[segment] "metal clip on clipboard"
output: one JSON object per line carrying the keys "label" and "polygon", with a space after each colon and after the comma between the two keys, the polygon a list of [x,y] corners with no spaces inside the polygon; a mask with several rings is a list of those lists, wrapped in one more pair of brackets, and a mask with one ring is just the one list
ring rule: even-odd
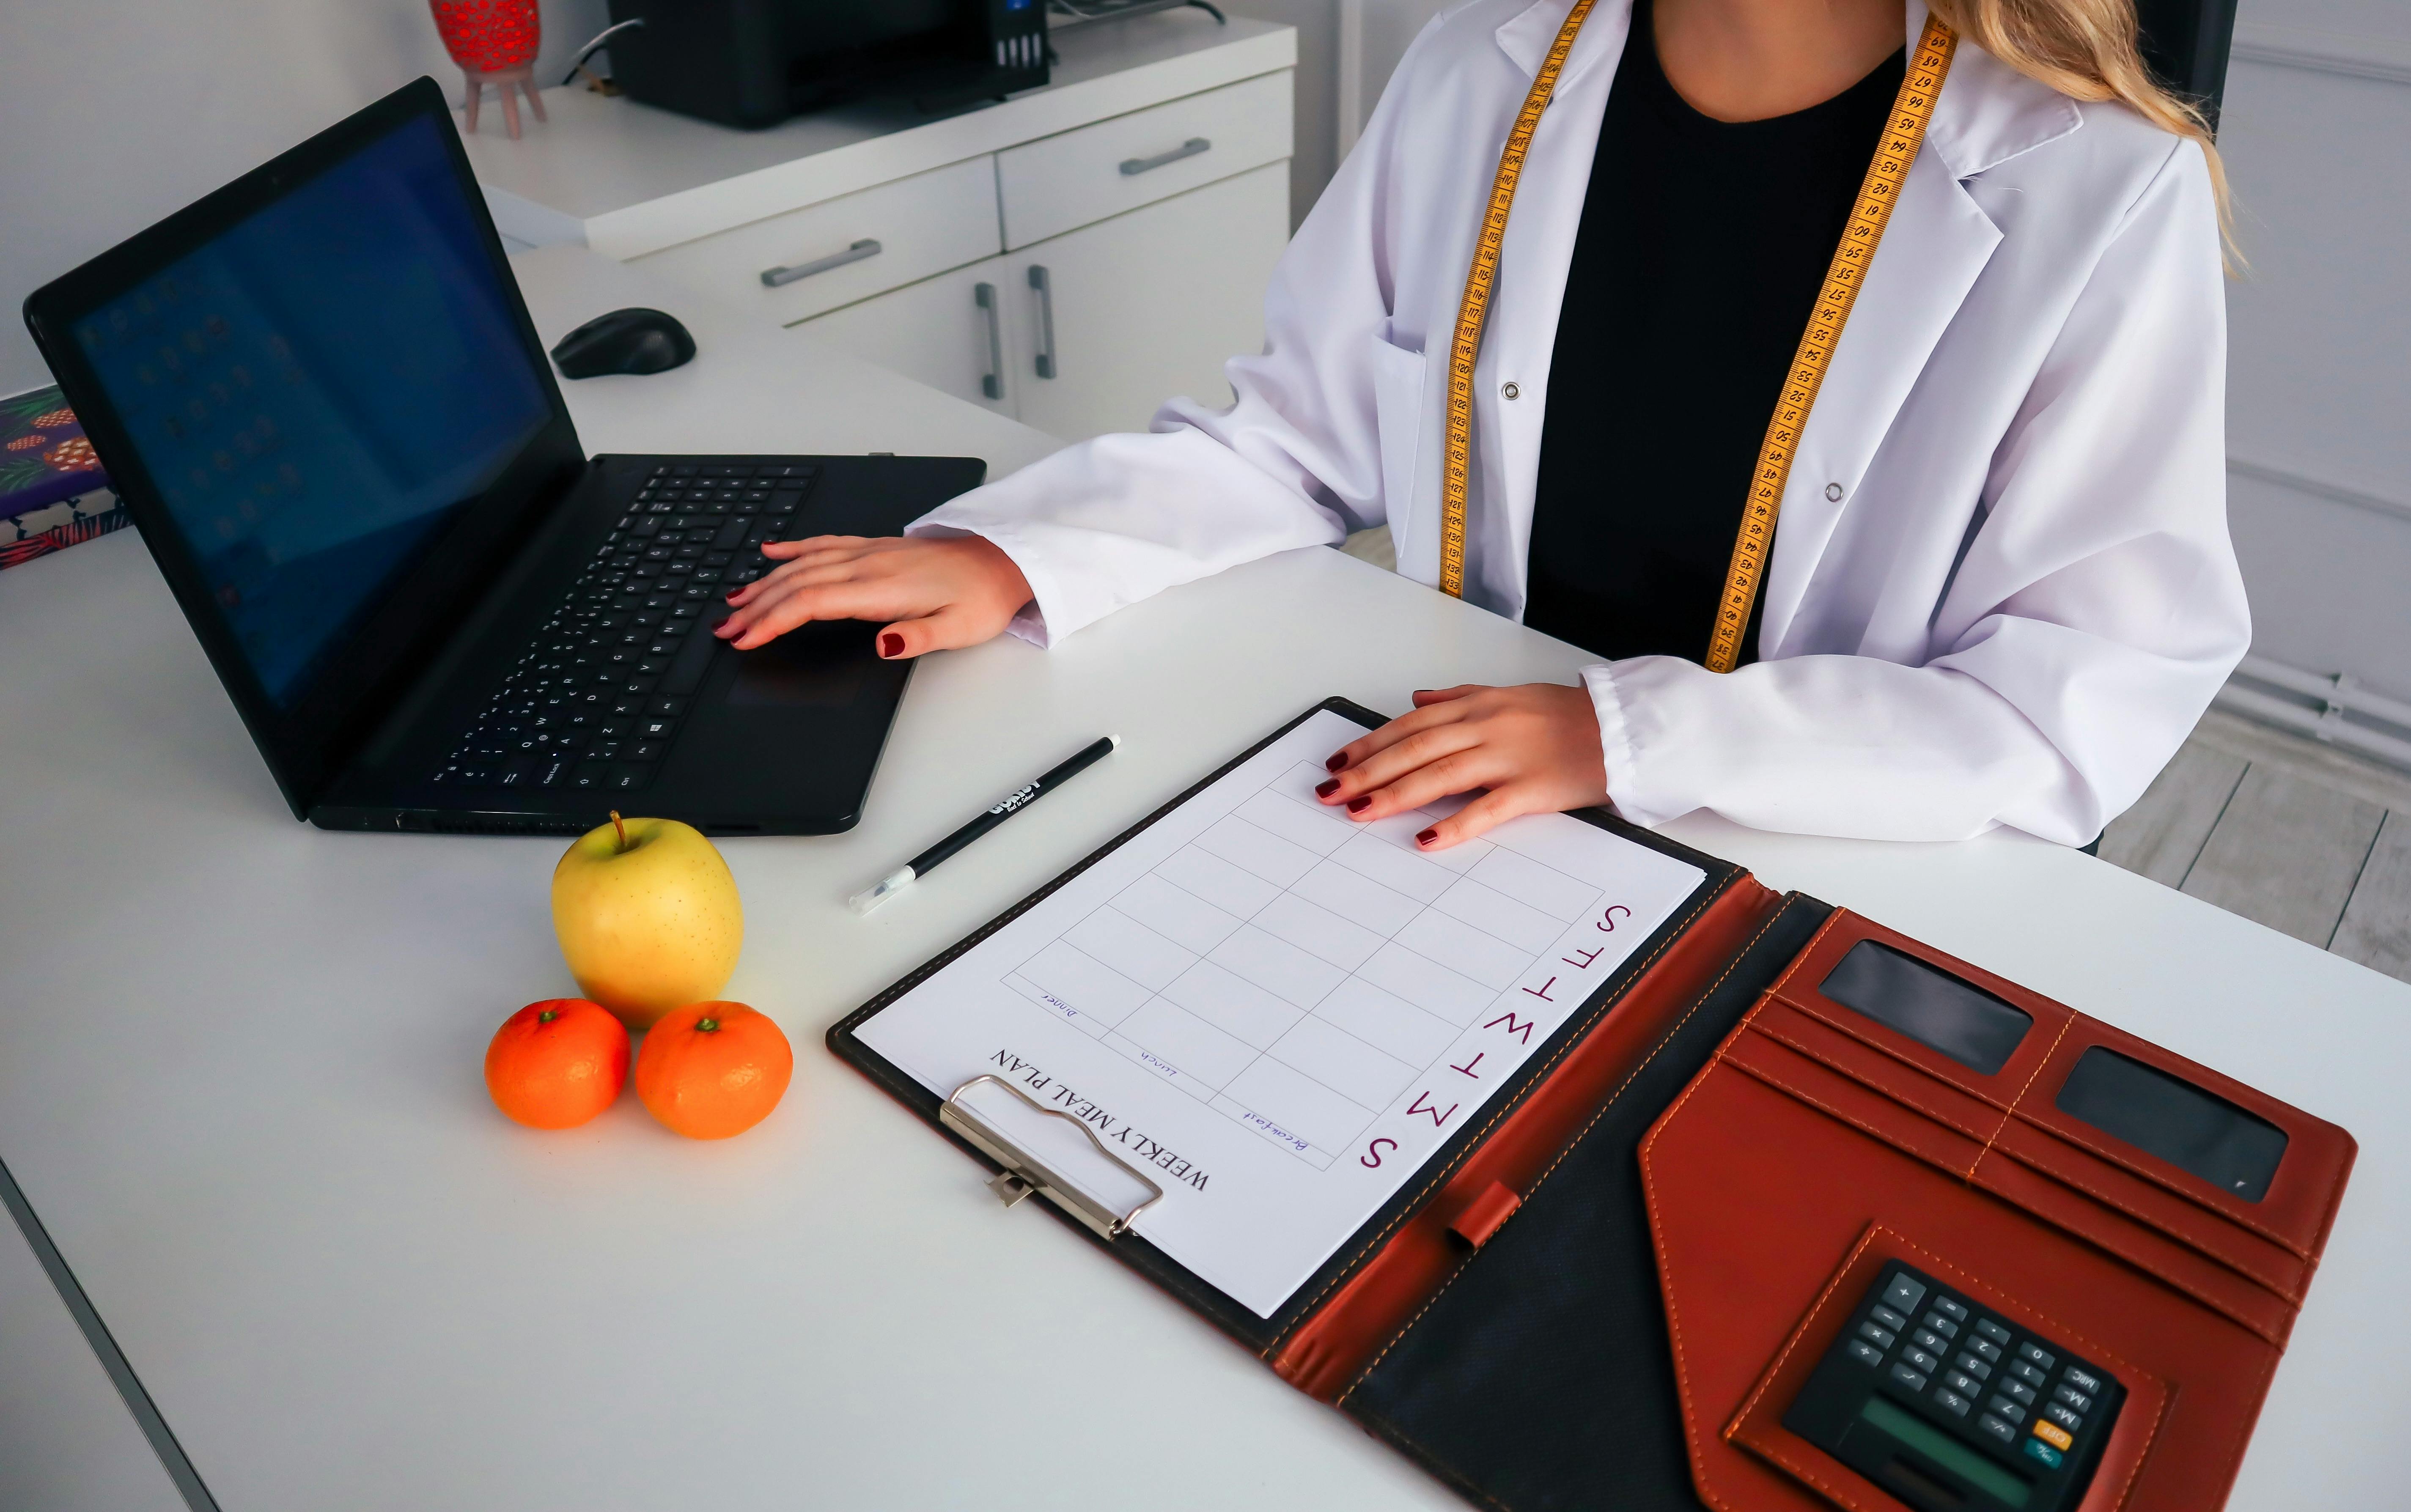
{"label": "metal clip on clipboard", "polygon": [[[1106,1240],[1114,1240],[1126,1231],[1140,1214],[1163,1197],[1161,1186],[1110,1154],[1090,1127],[1067,1113],[1045,1107],[1009,1083],[989,1073],[963,1082],[939,1108],[940,1122],[1003,1168],[988,1185],[1008,1208],[1036,1191]],[[1124,1213],[1090,1195],[1030,1151],[964,1100],[966,1092],[992,1083],[1038,1116],[1064,1123],[1078,1130],[1103,1161],[1150,1194]]]}

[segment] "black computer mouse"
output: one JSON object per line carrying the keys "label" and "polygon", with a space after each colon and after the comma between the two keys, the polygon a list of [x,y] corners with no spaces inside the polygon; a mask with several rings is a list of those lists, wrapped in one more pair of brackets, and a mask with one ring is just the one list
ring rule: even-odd
{"label": "black computer mouse", "polygon": [[551,349],[551,355],[563,376],[574,380],[605,374],[651,374],[679,367],[693,359],[697,348],[690,333],[677,318],[655,309],[635,307],[611,311],[575,328]]}

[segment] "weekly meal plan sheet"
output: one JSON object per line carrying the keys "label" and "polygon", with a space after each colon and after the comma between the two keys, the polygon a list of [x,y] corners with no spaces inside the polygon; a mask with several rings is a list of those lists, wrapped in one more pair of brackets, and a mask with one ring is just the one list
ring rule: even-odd
{"label": "weekly meal plan sheet", "polygon": [[1521,817],[1473,841],[1426,854],[1412,837],[1455,804],[1362,823],[1314,798],[1327,755],[1366,733],[1358,722],[1321,710],[864,1022],[856,1036],[942,1098],[981,1074],[1000,1077],[1045,1108],[1083,1120],[1113,1156],[1163,1190],[1132,1228],[1258,1315],[1270,1317],[1444,1142],[1476,1119],[1494,1093],[1705,879],[1701,869],[1563,814]]}

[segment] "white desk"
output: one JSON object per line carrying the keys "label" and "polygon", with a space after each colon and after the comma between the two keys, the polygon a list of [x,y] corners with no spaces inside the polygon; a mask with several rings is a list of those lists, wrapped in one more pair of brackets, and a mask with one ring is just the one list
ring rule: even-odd
{"label": "white desk", "polygon": [[[1431,679],[1562,677],[1579,653],[1328,550],[1294,552],[1141,604],[1046,654],[1012,640],[933,659],[917,673],[860,829],[845,836],[730,842],[750,936],[732,992],[777,1016],[800,1053],[786,1106],[741,1140],[694,1145],[659,1131],[632,1098],[581,1131],[536,1136],[487,1106],[477,1070],[491,1028],[521,1001],[569,990],[546,912],[556,842],[326,834],[292,821],[137,540],[120,535],[0,576],[0,754],[10,863],[0,874],[0,1152],[220,1505],[233,1512],[400,1507],[1458,1507],[1453,1496],[1038,1213],[999,1207],[974,1165],[819,1048],[826,1025],[1301,706],[1333,691],[1392,709]],[[2411,1057],[2411,989],[2068,850],[2013,836],[1928,848],[1784,838],[1692,820],[1679,837],[1896,925],[2342,1122],[2361,1140],[2360,1164],[2232,1505],[2264,1511],[2397,1505],[2411,1467],[2411,1393],[2396,1258],[2411,1230],[2411,1124],[2396,1069]],[[1029,432],[834,358],[757,382],[741,332],[650,290],[694,327],[705,355],[684,373],[569,386],[590,448],[987,449],[1001,469],[1039,448]],[[870,921],[845,912],[842,895],[1081,739],[1112,728],[1124,749]],[[521,260],[545,339],[642,287],[628,270],[560,248]]]}

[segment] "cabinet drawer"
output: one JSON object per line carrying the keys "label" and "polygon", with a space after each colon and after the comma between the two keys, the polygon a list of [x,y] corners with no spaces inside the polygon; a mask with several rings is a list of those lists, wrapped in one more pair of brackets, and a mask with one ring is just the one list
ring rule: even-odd
{"label": "cabinet drawer", "polygon": [[1289,156],[1292,153],[1293,71],[1284,69],[1007,150],[997,155],[1008,251]]}
{"label": "cabinet drawer", "polygon": [[[857,192],[631,259],[632,265],[663,274],[695,292],[780,324],[793,323],[1000,252],[994,160],[982,156]],[[765,284],[765,273],[785,270],[778,286]]]}

